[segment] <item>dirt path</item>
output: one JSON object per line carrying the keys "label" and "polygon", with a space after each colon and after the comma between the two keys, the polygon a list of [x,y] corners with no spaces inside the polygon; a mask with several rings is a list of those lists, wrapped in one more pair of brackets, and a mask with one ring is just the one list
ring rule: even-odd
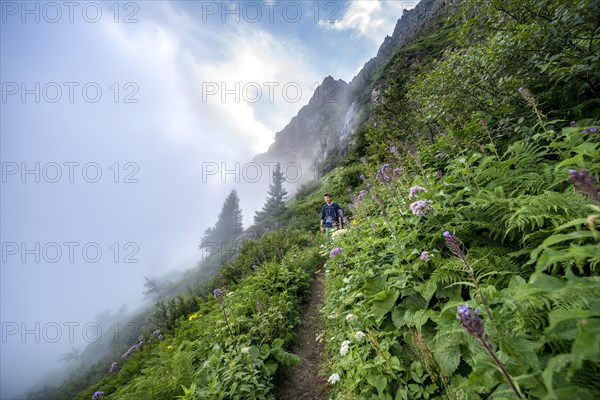
{"label": "dirt path", "polygon": [[327,400],[327,384],[324,378],[319,375],[319,365],[324,344],[316,342],[316,337],[319,331],[320,323],[319,309],[322,307],[324,292],[324,269],[322,268],[315,277],[309,301],[303,311],[303,324],[298,328],[296,340],[291,350],[293,354],[297,355],[301,360],[297,365],[288,369],[282,378],[278,390],[278,399],[283,400]]}

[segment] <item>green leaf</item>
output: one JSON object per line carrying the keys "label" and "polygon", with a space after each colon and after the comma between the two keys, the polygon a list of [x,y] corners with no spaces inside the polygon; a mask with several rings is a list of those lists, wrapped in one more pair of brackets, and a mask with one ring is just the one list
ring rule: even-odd
{"label": "green leaf", "polygon": [[399,295],[398,291],[394,289],[390,289],[392,290],[383,291],[374,296],[372,303],[371,310],[371,314],[375,319],[376,323],[379,324],[388,312],[392,310]]}

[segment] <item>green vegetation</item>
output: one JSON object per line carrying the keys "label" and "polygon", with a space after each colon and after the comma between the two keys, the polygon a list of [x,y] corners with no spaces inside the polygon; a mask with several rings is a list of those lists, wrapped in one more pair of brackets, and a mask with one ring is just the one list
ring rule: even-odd
{"label": "green vegetation", "polygon": [[[599,230],[600,204],[594,178],[600,175],[599,91],[600,85],[599,53],[600,3],[578,0],[491,0],[487,2],[465,1],[459,13],[443,11],[378,70],[368,89],[383,87],[382,102],[371,107],[346,156],[322,181],[306,184],[276,215],[286,215],[262,237],[244,241],[237,256],[208,281],[197,281],[187,294],[159,302],[138,347],[131,347],[127,358],[114,354],[118,367],[109,374],[110,361],[95,366],[88,378],[77,376],[42,397],[90,399],[97,390],[105,392],[104,399],[273,399],[277,373],[298,360],[287,351],[301,318],[300,311],[316,271],[326,262],[323,340],[327,343],[322,373],[329,378],[332,399],[600,399],[600,234]],[[321,255],[318,215],[324,189],[341,205],[349,195],[351,223]],[[270,195],[276,207],[285,195],[281,181],[271,187]]]}

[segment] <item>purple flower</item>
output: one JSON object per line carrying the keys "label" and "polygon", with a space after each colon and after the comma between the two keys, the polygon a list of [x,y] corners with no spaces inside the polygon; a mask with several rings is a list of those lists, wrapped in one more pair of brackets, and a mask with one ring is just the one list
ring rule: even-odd
{"label": "purple flower", "polygon": [[573,170],[569,170],[569,178],[573,184],[576,188],[578,192],[591,197],[600,205],[600,195],[598,194],[598,190],[595,186],[597,180],[592,176],[590,175],[588,170],[584,169],[579,171]]}
{"label": "purple flower", "polygon": [[390,151],[390,152],[395,153],[396,151],[396,146],[391,146]]}
{"label": "purple flower", "polygon": [[156,330],[152,333],[157,336],[161,335],[161,330]]}
{"label": "purple flower", "polygon": [[573,127],[577,126],[577,122],[575,121],[571,121],[570,124],[571,127]]}
{"label": "purple flower", "polygon": [[159,341],[162,341],[164,339],[163,335],[159,335],[158,338]]}
{"label": "purple flower", "polygon": [[96,391],[93,395],[92,400],[98,400],[102,399],[105,393],[102,391]]}
{"label": "purple flower", "polygon": [[449,231],[445,231],[443,234],[443,236],[446,238],[450,238],[448,237],[452,236],[450,232]]}
{"label": "purple flower", "polygon": [[350,188],[348,188],[347,191],[348,193],[352,193],[352,189]]}
{"label": "purple flower", "polygon": [[359,197],[361,198],[365,196],[366,195],[366,191],[365,190],[361,190],[359,193]]}
{"label": "purple flower", "polygon": [[221,289],[217,288],[213,291],[213,295],[215,299],[220,299],[222,295],[222,293]]}
{"label": "purple flower", "polygon": [[410,204],[410,208],[413,214],[417,216],[424,216],[434,209],[431,205],[432,201],[430,200],[419,200],[415,202]]}
{"label": "purple flower", "polygon": [[478,309],[474,309],[472,313],[467,304],[463,306],[458,306],[457,309],[458,313],[457,318],[461,323],[464,329],[471,335],[475,337],[479,338],[483,340],[484,330],[484,325],[481,319],[478,314]]}
{"label": "purple flower", "polygon": [[518,89],[519,93],[523,94],[525,90],[523,87],[521,87]]}
{"label": "purple flower", "polygon": [[117,369],[118,365],[118,363],[117,362],[113,362],[111,365],[110,370],[109,368],[109,373],[111,374]]}
{"label": "purple flower", "polygon": [[339,248],[334,248],[330,253],[330,257],[334,257],[338,254],[344,251],[344,250],[345,249],[337,247]]}
{"label": "purple flower", "polygon": [[596,127],[591,127],[584,129],[584,133],[594,133],[598,131]]}
{"label": "purple flower", "polygon": [[433,256],[434,255],[430,255],[427,251],[423,251],[420,256],[420,259],[427,261],[429,261]]}
{"label": "purple flower", "polygon": [[365,180],[365,177],[362,173],[359,177],[361,180]]}
{"label": "purple flower", "polygon": [[409,200],[416,196],[419,193],[428,191],[425,188],[417,185],[413,186],[409,189],[409,197],[408,195]]}

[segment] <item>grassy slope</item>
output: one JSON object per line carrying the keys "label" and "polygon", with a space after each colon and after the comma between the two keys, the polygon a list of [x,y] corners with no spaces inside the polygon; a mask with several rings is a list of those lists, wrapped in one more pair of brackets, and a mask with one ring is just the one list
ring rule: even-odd
{"label": "grassy slope", "polygon": [[[103,377],[80,393],[79,398],[89,399],[95,390],[104,390],[107,398],[172,398],[197,385],[185,398],[239,398],[248,384],[257,396],[271,397],[274,368],[294,362],[283,350],[292,337],[302,299],[310,285],[313,269],[321,262],[317,252],[315,215],[325,188],[343,205],[350,189],[367,191],[356,203],[347,235],[335,243],[346,250],[328,263],[326,310],[329,317],[324,337],[329,339],[326,369],[342,377],[333,387],[336,398],[511,398],[511,390],[474,339],[463,332],[455,317],[456,305],[466,303],[482,309],[488,335],[520,389],[531,398],[563,398],[566,392],[583,399],[598,395],[599,352],[586,346],[598,338],[598,321],[597,236],[584,219],[595,211],[588,199],[573,192],[566,170],[585,167],[598,177],[598,135],[583,131],[597,119],[592,107],[598,70],[584,69],[598,46],[590,30],[593,11],[582,6],[583,2],[554,2],[555,7],[568,7],[570,18],[557,12],[546,25],[538,19],[513,21],[510,33],[498,38],[500,30],[490,22],[500,11],[487,9],[488,20],[438,19],[401,49],[375,76],[371,86],[387,87],[386,102],[370,109],[346,160],[320,183],[304,189],[290,204],[289,226],[246,245],[238,257],[202,289],[164,307],[157,320],[166,339],[148,344],[125,361],[116,374],[107,375],[108,365],[97,365],[97,374]],[[574,57],[568,44],[552,42],[533,57],[522,41],[539,43],[555,29],[552,18],[564,19],[562,27],[587,41],[592,53]],[[467,260],[473,267],[479,289],[475,288],[464,264],[446,247],[441,233],[447,229],[462,240]],[[222,310],[210,291],[225,284],[234,294],[224,297],[231,330],[225,324]],[[418,199],[432,201],[433,211],[422,217],[413,215],[407,205]],[[547,67],[544,61],[558,55],[570,56],[568,66]],[[576,96],[556,96],[562,79],[578,91]],[[417,198],[407,199],[409,188],[417,183],[428,190]],[[534,92],[529,98],[515,90],[524,83]],[[586,72],[571,79],[563,70],[569,68]],[[342,341],[351,340],[347,355],[339,354]],[[549,121],[544,115],[565,115],[564,121]],[[434,257],[428,262],[418,257],[425,250]],[[541,67],[553,79],[538,79]],[[571,116],[577,118],[579,127],[568,127]],[[270,304],[268,313],[255,302]],[[483,311],[483,298],[487,299],[489,314]],[[382,163],[390,165],[376,177]],[[537,2],[526,2],[535,11]]]}

